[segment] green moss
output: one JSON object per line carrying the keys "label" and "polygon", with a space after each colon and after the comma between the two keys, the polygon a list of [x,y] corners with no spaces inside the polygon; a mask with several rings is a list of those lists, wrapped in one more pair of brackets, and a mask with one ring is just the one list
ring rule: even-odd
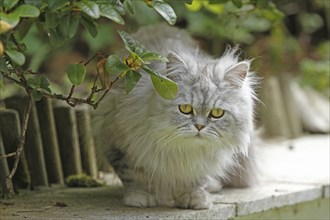
{"label": "green moss", "polygon": [[79,174],[77,175],[72,175],[67,177],[65,181],[65,184],[69,187],[98,187],[103,185],[103,184],[96,180],[92,178],[92,177],[85,174]]}

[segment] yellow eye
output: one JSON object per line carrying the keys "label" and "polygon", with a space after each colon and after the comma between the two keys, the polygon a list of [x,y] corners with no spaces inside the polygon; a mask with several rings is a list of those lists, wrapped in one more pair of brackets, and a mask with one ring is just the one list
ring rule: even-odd
{"label": "yellow eye", "polygon": [[214,108],[216,109],[212,109],[210,113],[210,116],[214,118],[220,118],[224,115],[225,111],[223,109],[219,108]]}
{"label": "yellow eye", "polygon": [[184,114],[191,114],[193,110],[193,107],[191,105],[187,104],[182,104],[184,105],[179,105],[179,109],[181,113],[182,112]]}

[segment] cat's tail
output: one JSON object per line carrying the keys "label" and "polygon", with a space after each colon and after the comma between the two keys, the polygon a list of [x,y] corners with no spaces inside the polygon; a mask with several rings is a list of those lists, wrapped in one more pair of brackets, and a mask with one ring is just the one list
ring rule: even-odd
{"label": "cat's tail", "polygon": [[224,181],[224,186],[235,187],[250,187],[256,185],[259,181],[259,169],[258,167],[256,157],[257,159],[257,148],[254,146],[250,146],[249,150],[248,155],[244,155],[240,154],[235,155],[235,159],[237,163],[231,168],[228,170],[227,177]]}

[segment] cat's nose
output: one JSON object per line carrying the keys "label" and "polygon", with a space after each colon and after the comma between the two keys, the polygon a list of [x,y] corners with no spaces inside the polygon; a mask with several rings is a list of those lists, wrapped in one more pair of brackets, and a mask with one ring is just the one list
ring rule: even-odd
{"label": "cat's nose", "polygon": [[206,125],[195,124],[195,128],[196,127],[198,131],[202,130],[205,126]]}

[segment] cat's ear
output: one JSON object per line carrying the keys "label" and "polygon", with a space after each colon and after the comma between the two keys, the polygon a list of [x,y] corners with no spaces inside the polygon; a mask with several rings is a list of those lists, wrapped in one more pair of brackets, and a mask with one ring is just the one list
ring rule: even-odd
{"label": "cat's ear", "polygon": [[224,78],[226,80],[231,84],[234,86],[239,88],[242,87],[244,81],[247,75],[250,68],[250,63],[246,61],[242,61],[226,70]]}
{"label": "cat's ear", "polygon": [[170,52],[167,57],[168,61],[166,64],[167,74],[166,76],[171,79],[175,81],[176,79],[180,78],[180,75],[185,72],[187,71],[187,67],[185,63],[179,55],[173,52]]}

